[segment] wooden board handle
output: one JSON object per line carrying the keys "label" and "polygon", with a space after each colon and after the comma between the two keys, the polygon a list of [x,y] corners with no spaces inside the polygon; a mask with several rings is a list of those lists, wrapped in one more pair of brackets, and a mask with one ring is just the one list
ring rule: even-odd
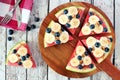
{"label": "wooden board handle", "polygon": [[120,80],[120,70],[119,70],[110,62],[111,61],[107,59],[105,60],[101,63],[96,66],[101,70],[105,72],[111,77],[114,79],[112,80]]}

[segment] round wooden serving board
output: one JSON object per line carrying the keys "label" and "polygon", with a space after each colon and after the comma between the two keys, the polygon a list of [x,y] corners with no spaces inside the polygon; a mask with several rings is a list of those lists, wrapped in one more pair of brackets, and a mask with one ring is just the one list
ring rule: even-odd
{"label": "round wooden serving board", "polygon": [[[82,77],[86,77],[94,74],[100,70],[97,69],[92,72],[86,73],[79,73],[73,72],[66,70],[66,66],[75,48],[77,41],[77,39],[75,39],[72,41],[70,41],[64,44],[57,45],[50,47],[44,48],[44,36],[46,29],[48,26],[51,20],[56,20],[55,18],[55,14],[60,10],[70,6],[81,6],[85,7],[88,12],[89,8],[93,8],[99,12],[106,18],[108,23],[111,27],[111,29],[113,33],[113,34],[110,34],[113,36],[113,40],[115,38],[114,33],[111,22],[110,21],[108,18],[101,10],[94,6],[90,4],[82,2],[70,2],[72,3],[67,3],[60,6],[56,8],[51,12],[50,12],[44,20],[41,26],[39,33],[39,48],[43,58],[48,65],[54,70],[58,73],[65,76],[70,77],[77,78]],[[108,57],[110,58],[111,57],[111,53]],[[114,48],[114,43],[113,45],[113,50]]]}

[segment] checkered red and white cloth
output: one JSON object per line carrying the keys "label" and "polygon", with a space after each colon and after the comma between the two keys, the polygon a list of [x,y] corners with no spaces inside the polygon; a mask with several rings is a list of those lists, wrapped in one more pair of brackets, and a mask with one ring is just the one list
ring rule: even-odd
{"label": "checkered red and white cloth", "polygon": [[[0,25],[1,26],[5,26],[7,28],[11,28],[16,30],[20,30],[24,31],[25,30],[28,23],[28,22],[30,15],[31,9],[32,11],[33,0],[22,0],[20,4],[19,5],[21,12],[22,18],[20,27],[18,27],[18,23],[16,17],[16,13],[14,13],[14,15],[10,22],[6,25]],[[9,12],[10,9],[14,6],[15,2],[15,0],[0,0],[0,20],[5,16],[7,12]]]}

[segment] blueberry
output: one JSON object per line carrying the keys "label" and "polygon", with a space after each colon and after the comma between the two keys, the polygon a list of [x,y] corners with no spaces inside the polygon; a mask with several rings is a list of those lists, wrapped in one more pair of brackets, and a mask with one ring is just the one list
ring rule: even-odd
{"label": "blueberry", "polygon": [[56,44],[60,44],[62,42],[60,40],[56,40]]}
{"label": "blueberry", "polygon": [[31,27],[27,26],[26,31],[30,31],[31,29]]}
{"label": "blueberry", "polygon": [[68,19],[71,20],[72,20],[72,16],[68,16]]}
{"label": "blueberry", "polygon": [[90,63],[89,68],[93,68],[94,66],[95,65],[91,64]]}
{"label": "blueberry", "polygon": [[35,17],[34,20],[36,22],[37,22],[41,19],[39,17]]}
{"label": "blueberry", "polygon": [[87,56],[89,53],[86,51],[84,54]]}
{"label": "blueberry", "polygon": [[14,32],[11,28],[9,31],[9,35],[12,35]]}
{"label": "blueberry", "polygon": [[90,29],[94,29],[95,27],[94,23],[93,25],[92,23],[90,26]]}
{"label": "blueberry", "polygon": [[95,45],[96,47],[100,47],[101,44],[98,42],[96,42]]}
{"label": "blueberry", "polygon": [[62,12],[65,14],[69,13],[68,12],[68,10],[66,9]]}
{"label": "blueberry", "polygon": [[30,56],[30,54],[26,54],[26,58],[29,58]]}
{"label": "blueberry", "polygon": [[109,48],[107,46],[105,49],[105,52],[109,52]]}
{"label": "blueberry", "polygon": [[114,40],[111,38],[109,38],[110,42],[112,42]]}
{"label": "blueberry", "polygon": [[12,37],[8,37],[8,41],[11,41],[12,39]]}
{"label": "blueberry", "polygon": [[54,35],[56,36],[54,37],[59,37],[60,35],[59,31],[58,33],[57,31]]}
{"label": "blueberry", "polygon": [[36,27],[36,25],[32,24],[31,27],[31,29],[35,29]]}
{"label": "blueberry", "polygon": [[109,30],[106,28],[104,28],[103,31],[106,32]]}
{"label": "blueberry", "polygon": [[90,48],[87,49],[91,52],[92,50],[91,46]]}
{"label": "blueberry", "polygon": [[63,27],[62,29],[61,27],[61,31],[64,31]]}
{"label": "blueberry", "polygon": [[80,18],[80,14],[78,14],[77,13],[76,18]]}
{"label": "blueberry", "polygon": [[89,12],[90,17],[91,16],[95,14],[93,12]]}
{"label": "blueberry", "polygon": [[16,53],[18,51],[15,49],[14,48],[13,53]]}
{"label": "blueberry", "polygon": [[71,25],[68,23],[66,23],[66,27],[69,28]]}
{"label": "blueberry", "polygon": [[22,56],[22,60],[25,61],[26,59],[26,57],[24,56]]}
{"label": "blueberry", "polygon": [[78,65],[78,68],[81,69],[84,67],[82,65]]}
{"label": "blueberry", "polygon": [[47,28],[46,31],[48,33],[50,33],[52,31],[51,28]]}
{"label": "blueberry", "polygon": [[18,65],[22,65],[22,62],[18,62]]}
{"label": "blueberry", "polygon": [[78,60],[82,60],[82,56],[79,55],[77,58]]}
{"label": "blueberry", "polygon": [[98,20],[99,24],[100,24],[104,23],[100,20],[99,22]]}

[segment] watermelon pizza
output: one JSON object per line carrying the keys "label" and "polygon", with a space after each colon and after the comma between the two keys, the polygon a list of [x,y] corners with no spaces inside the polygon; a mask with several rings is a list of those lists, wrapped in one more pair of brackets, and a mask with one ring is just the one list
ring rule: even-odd
{"label": "watermelon pizza", "polygon": [[103,15],[99,13],[99,12],[92,8],[90,8],[85,20],[83,26],[79,35],[79,36],[88,35],[95,34],[106,33],[110,33],[111,32],[110,27],[106,20],[103,16]]}
{"label": "watermelon pizza", "polygon": [[81,19],[83,15],[85,8],[81,6],[70,6],[72,7],[67,7],[61,10],[54,15],[57,17],[60,24],[65,26],[72,34],[74,34],[76,30],[80,25],[81,21]]}
{"label": "watermelon pizza", "polygon": [[[50,16],[48,15],[45,20],[50,19],[52,20],[50,21],[48,21],[47,26],[46,26],[42,24],[39,35],[40,50],[41,50],[43,58],[48,62],[48,66],[49,65],[54,69],[60,73],[64,74],[65,76],[70,74],[66,74],[68,73],[72,73],[72,72],[80,74],[83,73],[91,73],[97,71],[97,69],[93,60],[96,60],[99,64],[100,63],[108,57],[108,55],[112,53],[114,48],[115,42],[115,35],[114,30],[111,24],[111,23],[105,14],[100,10],[91,6],[88,9],[88,6],[84,6],[75,2],[75,3],[72,5],[68,3],[69,5],[67,6],[59,7],[54,10],[53,9],[53,15]],[[59,70],[58,66],[62,66],[62,70],[66,72],[67,73],[61,73],[63,72]],[[54,21],[51,16],[55,16],[57,19],[57,21]],[[65,59],[65,54],[67,59],[68,60],[63,61],[64,57]],[[53,65],[50,65],[51,64],[55,63],[57,66]],[[77,32],[79,34],[75,35],[77,34],[73,34]],[[68,49],[69,46],[71,50]],[[63,66],[61,63],[61,62],[64,64]],[[70,54],[69,50],[70,51],[72,52]],[[74,5],[74,4],[78,4],[76,5],[78,6]],[[52,12],[50,13],[51,15],[52,13]],[[51,54],[50,55],[50,56],[47,55]],[[59,57],[59,58],[56,57],[60,56]],[[45,22],[44,20],[43,23]],[[65,45],[60,45],[63,44]],[[58,56],[57,54],[58,51]],[[52,55],[52,59],[51,57]],[[49,59],[50,57],[50,61]]]}
{"label": "watermelon pizza", "polygon": [[7,57],[6,64],[12,66],[23,66],[25,68],[35,68],[36,66],[36,65],[33,59],[32,55],[28,46],[26,42],[24,41],[17,43],[9,52]]}

